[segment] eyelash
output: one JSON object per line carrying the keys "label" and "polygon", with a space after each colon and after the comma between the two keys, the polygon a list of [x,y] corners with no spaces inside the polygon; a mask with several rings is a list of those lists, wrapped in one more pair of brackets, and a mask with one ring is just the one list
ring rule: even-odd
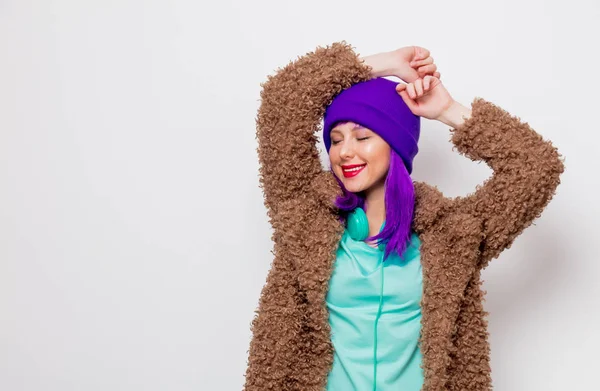
{"label": "eyelash", "polygon": [[[369,139],[371,137],[365,137],[361,138],[357,138],[357,140],[361,141]],[[341,141],[332,141],[332,145],[335,145],[339,143]]]}

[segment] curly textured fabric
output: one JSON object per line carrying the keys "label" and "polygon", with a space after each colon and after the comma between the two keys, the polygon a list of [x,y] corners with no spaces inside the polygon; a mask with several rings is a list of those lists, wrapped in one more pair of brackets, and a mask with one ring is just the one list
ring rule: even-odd
{"label": "curly textured fabric", "polygon": [[[280,69],[264,83],[256,123],[260,175],[259,180],[264,194],[268,217],[273,228],[274,258],[253,321],[244,389],[248,391],[323,391],[333,362],[333,349],[325,300],[338,245],[344,230],[334,205],[335,197],[342,193],[332,173],[322,169],[315,137],[326,107],[338,93],[356,83],[370,79],[370,70],[346,42],[339,42],[304,55]],[[421,242],[421,262],[423,270],[422,317],[419,341],[423,358],[424,381],[422,391],[453,390],[491,390],[491,375],[486,313],[483,308],[484,293],[481,289],[481,269],[513,243],[517,236],[539,216],[555,194],[564,165],[560,155],[550,141],[546,141],[525,122],[480,97],[471,102],[472,116],[452,131],[451,140],[458,151],[473,160],[486,162],[493,170],[492,176],[467,196],[447,199],[436,187],[415,181],[415,203],[413,227]]]}

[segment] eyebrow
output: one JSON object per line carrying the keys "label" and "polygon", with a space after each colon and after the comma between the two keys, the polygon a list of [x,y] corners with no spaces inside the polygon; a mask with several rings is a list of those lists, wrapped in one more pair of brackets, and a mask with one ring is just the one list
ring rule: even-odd
{"label": "eyebrow", "polygon": [[[351,131],[354,131],[362,129],[367,129],[363,126],[358,124],[355,124]],[[342,133],[341,132],[341,131],[337,129],[332,129],[331,133],[336,132]]]}

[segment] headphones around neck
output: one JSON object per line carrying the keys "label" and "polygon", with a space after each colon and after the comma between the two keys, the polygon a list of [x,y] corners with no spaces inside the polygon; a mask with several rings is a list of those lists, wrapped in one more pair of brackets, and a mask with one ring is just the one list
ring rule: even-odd
{"label": "headphones around neck", "polygon": [[[361,207],[357,207],[348,215],[347,220],[347,231],[351,238],[357,241],[364,241],[368,236],[369,230],[369,226],[367,217],[365,212]],[[385,244],[381,241],[378,246],[378,250],[385,251]],[[382,231],[385,225],[385,221],[384,221],[379,231],[380,232]]]}

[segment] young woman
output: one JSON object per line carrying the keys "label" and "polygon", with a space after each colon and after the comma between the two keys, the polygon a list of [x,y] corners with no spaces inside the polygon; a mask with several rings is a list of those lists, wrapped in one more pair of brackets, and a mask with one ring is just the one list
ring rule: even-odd
{"label": "young woman", "polygon": [[[264,83],[257,120],[261,182],[270,221],[273,227],[274,259],[253,321],[245,391],[280,390],[318,391],[327,390],[490,390],[491,385],[486,314],[483,308],[480,273],[490,260],[497,257],[542,211],[554,195],[564,168],[559,152],[524,122],[482,98],[475,98],[470,109],[454,101],[441,82],[428,50],[414,46],[362,58],[346,43],[342,42],[319,48],[282,68]],[[435,187],[410,180],[413,159],[418,150],[421,117],[438,120],[451,127],[451,139],[457,150],[473,160],[484,160],[495,173],[469,196],[447,199]],[[322,170],[315,135],[322,118],[324,142],[329,154],[330,171]],[[393,82],[381,76],[397,76],[408,84]]]}

